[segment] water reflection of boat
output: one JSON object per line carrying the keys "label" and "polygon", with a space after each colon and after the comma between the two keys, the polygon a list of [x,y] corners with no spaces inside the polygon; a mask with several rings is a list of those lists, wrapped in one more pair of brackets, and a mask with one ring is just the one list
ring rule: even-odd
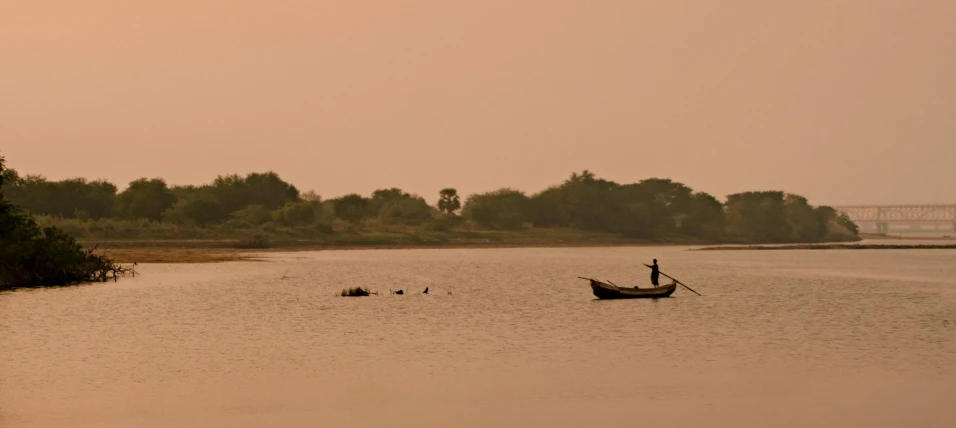
{"label": "water reflection of boat", "polygon": [[620,287],[597,280],[589,278],[582,278],[590,281],[594,295],[600,299],[618,299],[641,298],[660,298],[670,296],[676,289],[677,285],[676,280],[669,284],[655,287],[645,288],[632,288]]}

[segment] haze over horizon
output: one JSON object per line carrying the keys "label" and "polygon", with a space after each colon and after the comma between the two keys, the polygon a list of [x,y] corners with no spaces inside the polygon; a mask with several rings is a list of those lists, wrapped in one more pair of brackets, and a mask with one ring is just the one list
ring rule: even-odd
{"label": "haze over horizon", "polygon": [[525,2],[318,2],[292,1],[270,4],[245,0],[147,1],[90,0],[86,1],[5,1],[0,18],[0,152],[12,168],[57,179],[76,176],[109,179],[121,188],[138,177],[163,177],[171,184],[206,184],[220,174],[273,170],[303,191],[313,189],[325,198],[395,186],[434,201],[442,187],[457,187],[462,196],[508,186],[534,193],[586,168],[609,180],[629,183],[652,177],[670,178],[719,197],[747,190],[782,190],[807,196],[813,204],[956,203],[956,129],[956,1],[663,2],[614,0],[595,5],[571,1]]}

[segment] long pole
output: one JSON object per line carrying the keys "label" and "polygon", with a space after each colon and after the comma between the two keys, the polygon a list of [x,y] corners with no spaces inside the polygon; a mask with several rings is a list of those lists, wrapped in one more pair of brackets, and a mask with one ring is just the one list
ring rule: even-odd
{"label": "long pole", "polygon": [[699,296],[703,296],[701,294],[695,291],[689,287],[685,285],[678,280],[665,274],[664,273],[659,271],[660,274],[675,281],[676,282],[680,285]]}
{"label": "long pole", "polygon": [[[659,274],[671,279],[680,285],[699,296],[703,296],[702,295],[689,287],[682,283],[678,280],[662,272],[658,271]],[[651,266],[645,264],[645,267],[646,266],[653,269]]]}

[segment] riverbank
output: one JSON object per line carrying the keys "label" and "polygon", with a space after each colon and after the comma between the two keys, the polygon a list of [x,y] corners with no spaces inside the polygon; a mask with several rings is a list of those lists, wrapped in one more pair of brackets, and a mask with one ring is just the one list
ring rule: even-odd
{"label": "riverbank", "polygon": [[80,242],[87,248],[95,248],[96,253],[105,254],[120,263],[205,263],[261,259],[260,254],[273,252],[319,251],[324,250],[407,249],[504,248],[644,246],[659,245],[707,245],[713,242],[681,237],[646,239],[631,239],[597,233],[591,234],[575,233],[579,236],[537,236],[533,233],[523,232],[497,232],[491,236],[483,238],[466,238],[435,240],[424,240],[406,237],[387,239],[358,235],[351,239],[341,238],[335,241],[321,240],[289,240],[269,242],[268,247],[260,248],[241,248],[243,243],[233,240],[93,240]]}
{"label": "riverbank", "polygon": [[[223,239],[153,239],[83,240],[81,244],[120,263],[204,263],[263,260],[261,255],[274,252],[318,251],[327,250],[496,248],[610,247],[621,246],[700,246],[715,245],[719,243],[682,235],[640,239],[626,238],[613,234],[564,229],[527,229],[515,231],[487,231],[447,232],[424,234],[385,233],[381,232],[341,234],[323,239],[285,239],[262,241],[259,246],[250,246],[248,240]],[[703,250],[790,249],[855,248],[860,245],[842,244],[796,244],[781,246],[716,246],[699,248]]]}
{"label": "riverbank", "polygon": [[905,245],[889,244],[885,245],[875,244],[794,244],[790,245],[775,245],[723,246],[704,247],[695,249],[692,251],[724,251],[747,250],[836,250],[840,249],[861,250],[884,250],[889,249],[893,250],[908,249],[956,249],[956,244],[926,245]]}

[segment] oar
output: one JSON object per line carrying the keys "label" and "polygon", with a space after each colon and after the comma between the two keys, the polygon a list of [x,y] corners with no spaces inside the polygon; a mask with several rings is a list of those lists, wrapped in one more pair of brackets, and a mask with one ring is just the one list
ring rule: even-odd
{"label": "oar", "polygon": [[[678,280],[662,272],[658,271],[659,274],[671,279],[680,285],[699,296],[703,296],[701,294],[695,291],[689,287],[685,285]],[[646,266],[653,269],[654,268],[645,264],[645,266]]]}
{"label": "oar", "polygon": [[680,285],[699,296],[703,296],[701,294],[695,291],[689,287],[685,285],[676,279],[663,273],[659,271],[659,274],[671,279]]}

